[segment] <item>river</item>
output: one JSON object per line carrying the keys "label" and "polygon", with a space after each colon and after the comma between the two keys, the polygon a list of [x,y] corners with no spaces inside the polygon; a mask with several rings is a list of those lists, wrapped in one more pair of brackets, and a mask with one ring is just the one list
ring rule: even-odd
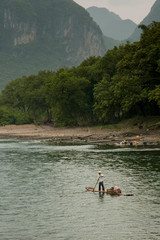
{"label": "river", "polygon": [[[156,240],[160,239],[160,148],[124,148],[120,147],[115,149],[113,148],[102,150],[87,145],[81,146],[54,146],[48,145],[42,141],[32,140],[0,139],[0,239],[5,240],[79,240],[152,240]],[[98,175],[98,170],[103,171],[105,188],[109,188],[118,185],[124,193],[131,193],[135,196],[125,196],[113,197],[109,195],[89,192],[85,190],[85,186],[92,187],[95,185]]]}

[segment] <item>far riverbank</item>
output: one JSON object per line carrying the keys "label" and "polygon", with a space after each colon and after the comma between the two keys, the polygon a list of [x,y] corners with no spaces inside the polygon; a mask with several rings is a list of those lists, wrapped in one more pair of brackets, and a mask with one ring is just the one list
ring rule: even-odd
{"label": "far riverbank", "polygon": [[145,130],[136,128],[134,129],[125,129],[115,130],[107,128],[101,127],[72,127],[74,128],[66,127],[60,128],[54,127],[50,125],[38,125],[31,124],[27,125],[12,125],[0,126],[0,139],[7,138],[11,138],[34,139],[48,139],[54,143],[80,143],[84,144],[87,143],[91,143],[111,145],[116,145],[123,144],[124,141],[126,141],[126,144],[141,145],[160,145],[160,130],[158,129],[154,130],[150,129]]}

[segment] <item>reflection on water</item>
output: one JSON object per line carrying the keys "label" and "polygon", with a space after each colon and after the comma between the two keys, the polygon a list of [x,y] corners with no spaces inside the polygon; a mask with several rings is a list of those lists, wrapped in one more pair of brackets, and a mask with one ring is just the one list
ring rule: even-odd
{"label": "reflection on water", "polygon": [[[45,144],[40,141],[27,141],[9,140],[0,140],[0,162],[1,166],[0,171],[0,217],[1,221],[0,228],[0,239],[7,240],[26,240],[35,239],[40,240],[63,239],[71,239],[78,240],[95,239],[126,240],[131,239],[135,240],[152,239],[156,240],[160,239],[160,212],[159,208],[160,200],[160,149],[156,148],[155,149],[145,148],[140,149],[130,148],[123,148],[100,150],[96,149],[92,146],[50,146]],[[116,185],[120,186],[123,192],[135,194],[131,197],[113,197],[103,194],[88,192],[84,189],[87,186],[93,187],[96,182],[99,168],[103,172],[105,180],[105,187],[109,188]]]}

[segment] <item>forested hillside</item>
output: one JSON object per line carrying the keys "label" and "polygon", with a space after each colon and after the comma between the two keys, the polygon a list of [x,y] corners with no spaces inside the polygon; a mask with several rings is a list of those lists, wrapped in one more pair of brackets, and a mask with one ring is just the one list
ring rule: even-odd
{"label": "forested hillside", "polygon": [[93,21],[86,10],[81,7],[72,0],[0,0],[0,58],[0,91],[10,80],[26,75],[37,74],[39,70],[43,70],[45,69],[54,71],[61,67],[68,66],[77,66],[83,60],[88,57],[93,55],[98,56],[103,56],[105,52],[102,33],[100,29]]}
{"label": "forested hillside", "polygon": [[125,46],[116,47],[112,50],[108,50],[106,54],[102,57],[98,57],[92,56],[82,62],[79,66],[70,68],[62,68],[55,72],[49,71],[48,72],[42,71],[37,75],[25,76],[14,80],[9,83],[3,91],[0,97],[0,124],[7,124],[40,123],[52,123],[56,126],[72,126],[96,124],[103,124],[117,122],[123,119],[135,116],[160,115],[160,43],[159,39],[160,33],[160,23],[154,22],[148,26],[142,26],[143,32],[140,41],[132,44],[128,42]]}

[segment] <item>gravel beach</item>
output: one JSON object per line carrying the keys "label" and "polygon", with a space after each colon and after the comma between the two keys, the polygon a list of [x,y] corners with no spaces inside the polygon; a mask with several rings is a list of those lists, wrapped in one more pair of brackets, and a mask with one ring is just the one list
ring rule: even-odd
{"label": "gravel beach", "polygon": [[57,128],[50,125],[38,125],[31,124],[27,125],[12,125],[0,126],[0,139],[7,138],[11,138],[34,139],[49,139],[53,141],[62,143],[63,142],[68,143],[66,142],[89,143],[106,144],[110,145],[127,144],[131,143],[137,145],[160,145],[160,130],[152,130],[148,129],[146,130],[138,129],[131,130],[125,129],[117,131],[105,128],[99,127],[75,127],[71,128],[69,127]]}

